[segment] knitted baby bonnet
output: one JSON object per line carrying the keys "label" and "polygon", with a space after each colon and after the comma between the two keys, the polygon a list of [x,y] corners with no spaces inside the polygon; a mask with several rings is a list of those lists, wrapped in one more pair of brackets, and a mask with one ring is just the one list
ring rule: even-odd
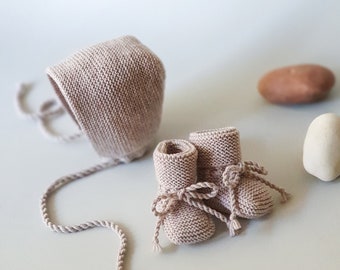
{"label": "knitted baby bonnet", "polygon": [[66,110],[78,125],[80,129],[87,137],[98,154],[102,157],[125,159],[129,160],[140,157],[146,150],[159,127],[161,115],[165,74],[163,66],[159,58],[135,38],[131,36],[125,36],[120,38],[104,42],[82,50],[54,66],[47,68],[47,75],[58,97]]}
{"label": "knitted baby bonnet", "polygon": [[[87,137],[94,149],[103,160],[101,163],[87,169],[62,177],[53,183],[46,191],[41,200],[41,209],[44,223],[55,232],[70,233],[77,232],[96,227],[105,227],[114,231],[119,235],[121,242],[117,261],[117,269],[123,269],[124,258],[126,251],[126,237],[122,230],[115,224],[109,221],[103,221],[97,220],[74,226],[67,226],[55,224],[51,219],[48,208],[48,198],[56,191],[68,183],[87,176],[106,168],[129,162],[144,155],[154,138],[160,124],[162,108],[165,76],[165,70],[159,58],[136,38],[131,36],[124,36],[119,38],[111,40],[80,50],[56,65],[47,68],[47,75],[63,107],[55,109],[53,101],[48,101],[42,104],[39,113],[31,113],[24,110],[22,100],[26,93],[24,85],[20,88],[17,97],[17,104],[21,114],[34,119],[39,123],[43,131],[51,137],[45,124],[54,117],[64,110],[70,115],[78,126],[81,133]],[[58,136],[53,139],[64,141],[73,140],[76,136]]]}

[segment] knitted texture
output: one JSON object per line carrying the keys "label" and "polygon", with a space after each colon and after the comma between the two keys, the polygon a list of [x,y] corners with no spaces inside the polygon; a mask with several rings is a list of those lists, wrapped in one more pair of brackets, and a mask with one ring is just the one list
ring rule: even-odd
{"label": "knitted texture", "polygon": [[[285,201],[287,198],[287,193],[282,189],[275,186],[260,176],[268,173],[263,168],[253,162],[245,162],[241,161],[241,156],[239,132],[235,127],[224,128],[190,133],[190,140],[196,147],[198,151],[198,177],[199,181],[210,181],[220,186],[219,192],[216,197],[209,200],[206,204],[224,213],[231,213],[230,217],[231,221],[235,220],[237,216],[250,219],[260,217],[272,211],[274,203],[271,195],[267,187],[270,187],[280,192]],[[237,228],[240,225],[236,224]]]}
{"label": "knitted texture", "polygon": [[[194,195],[192,200],[184,201],[179,198],[186,192],[191,193],[184,189],[196,184],[196,175],[197,151],[193,145],[187,141],[183,140],[170,140],[159,143],[154,152],[153,156],[156,175],[159,183],[159,189],[158,193],[161,199],[164,195],[164,200],[158,200],[154,205],[154,211],[158,213],[165,212],[165,214],[161,216],[158,228],[163,224],[164,230],[169,240],[173,243],[178,245],[183,244],[190,244],[195,243],[209,239],[215,233],[215,226],[211,218],[202,210],[189,204],[192,201],[200,203],[200,196]],[[165,200],[168,194],[178,194],[177,200]],[[212,190],[212,196],[217,195],[217,189]],[[156,244],[158,244],[158,230],[156,232]]]}
{"label": "knitted texture", "polygon": [[[46,190],[41,200],[41,210],[44,223],[55,232],[64,233],[73,233],[97,227],[103,227],[108,228],[116,232],[120,239],[120,246],[117,259],[117,269],[123,269],[125,256],[127,249],[127,239],[124,232],[113,221],[95,220],[72,226],[58,224],[51,219],[48,202],[50,197],[61,188],[70,183],[93,174],[104,169],[128,162],[143,155],[158,129],[161,118],[165,72],[160,60],[134,37],[127,36],[106,42],[81,50],[55,66],[47,68],[47,74],[63,106],[63,110],[56,108],[53,100],[43,103],[38,114],[24,111],[20,101],[26,91],[22,86],[18,94],[18,104],[23,114],[38,121],[43,129],[47,134],[46,123],[50,118],[59,115],[64,109],[68,112],[78,125],[82,133],[86,135],[94,148],[104,161],[87,169],[61,177]],[[69,141],[81,135],[69,136],[54,137],[63,141]]]}
{"label": "knitted texture", "polygon": [[101,157],[116,158],[130,160],[143,155],[158,129],[161,118],[165,72],[162,64],[157,56],[135,38],[131,36],[125,36],[120,38],[101,43],[79,51],[58,64],[47,69],[47,74],[57,95],[65,108],[88,138],[96,151]]}

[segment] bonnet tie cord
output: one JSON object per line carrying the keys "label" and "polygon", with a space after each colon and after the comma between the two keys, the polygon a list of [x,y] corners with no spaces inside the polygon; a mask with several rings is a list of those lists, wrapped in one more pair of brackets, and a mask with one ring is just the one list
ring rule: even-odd
{"label": "bonnet tie cord", "polygon": [[[191,206],[201,210],[208,214],[214,216],[226,224],[229,229],[230,225],[230,221],[223,215],[219,212],[207,206],[199,200],[214,198],[217,194],[219,189],[217,185],[209,182],[199,182],[178,190],[168,191],[158,196],[154,201],[152,205],[152,211],[158,219],[156,225],[153,240],[153,249],[156,253],[161,251],[161,247],[159,243],[159,232],[162,225],[168,213],[172,212],[176,206],[176,202],[181,201],[186,203]],[[233,236],[238,232],[230,231],[231,236]],[[206,189],[206,192],[200,192],[200,189]]]}
{"label": "bonnet tie cord", "polygon": [[98,227],[102,227],[110,229],[115,232],[119,236],[120,240],[120,245],[118,253],[117,262],[117,270],[122,270],[124,265],[124,258],[126,254],[127,250],[127,239],[125,233],[120,229],[118,225],[110,221],[102,220],[95,220],[87,222],[77,225],[69,226],[57,224],[53,223],[50,217],[48,209],[48,201],[50,196],[58,190],[64,186],[74,181],[88,176],[105,169],[111,167],[116,166],[123,161],[115,160],[105,161],[87,169],[82,170],[78,172],[64,176],[60,178],[50,185],[42,196],[40,204],[40,208],[43,220],[46,226],[50,228],[52,231],[60,233],[74,233],[84,231],[93,228]]}
{"label": "bonnet tie cord", "polygon": [[57,100],[51,99],[44,101],[40,106],[38,113],[34,112],[30,112],[25,109],[23,102],[27,94],[31,89],[31,86],[27,84],[21,83],[18,87],[15,98],[15,103],[17,111],[20,116],[25,119],[32,120],[37,122],[40,128],[41,133],[47,138],[52,141],[61,142],[69,142],[75,140],[83,135],[82,131],[71,135],[57,135],[51,132],[48,127],[48,122],[53,118],[58,117],[63,114],[65,110],[62,106],[58,104]]}
{"label": "bonnet tie cord", "polygon": [[265,179],[260,175],[267,175],[268,173],[265,168],[252,161],[242,161],[235,165],[230,165],[226,167],[222,175],[222,181],[225,186],[229,188],[230,194],[231,213],[230,215],[231,229],[240,229],[241,225],[237,219],[238,201],[235,190],[239,184],[242,176],[254,179],[256,181],[258,181],[279,192],[282,198],[282,202],[286,202],[290,195],[284,189],[277,186]]}

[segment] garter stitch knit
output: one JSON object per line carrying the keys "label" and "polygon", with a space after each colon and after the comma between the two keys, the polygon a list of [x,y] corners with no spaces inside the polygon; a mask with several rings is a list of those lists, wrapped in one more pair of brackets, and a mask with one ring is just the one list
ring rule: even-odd
{"label": "garter stitch knit", "polygon": [[206,181],[216,183],[220,188],[219,192],[216,197],[206,201],[206,204],[219,211],[226,213],[231,213],[230,219],[234,224],[236,228],[240,228],[240,224],[236,221],[236,215],[245,218],[250,219],[260,217],[272,211],[273,207],[273,199],[267,187],[273,188],[280,192],[285,201],[288,194],[282,189],[277,187],[261,177],[267,173],[263,168],[253,162],[245,162],[241,161],[241,154],[239,132],[235,127],[228,127],[226,128],[216,129],[194,132],[189,135],[189,139],[196,147],[198,151],[198,177],[199,181]]}
{"label": "garter stitch knit", "polygon": [[[123,163],[127,163],[144,155],[157,132],[161,119],[165,74],[163,66],[159,58],[135,38],[131,36],[125,36],[120,38],[101,43],[79,51],[58,64],[47,69],[47,75],[64,108],[79,126],[81,132],[85,134],[98,154],[103,159],[101,163],[75,173],[61,177],[49,186],[43,195],[41,201],[41,211],[44,223],[53,231],[61,233],[73,233],[97,227],[104,227],[116,232],[120,239],[120,246],[117,258],[117,269],[122,270],[124,266],[124,260],[127,249],[127,238],[123,231],[113,221],[99,220],[89,221],[79,225],[68,226],[56,223],[51,219],[48,204],[50,196],[64,186],[74,181],[86,177],[104,169]],[[60,113],[59,109],[53,109],[53,102],[49,101],[43,104],[39,114],[23,113],[39,121],[46,131],[44,124],[51,117]],[[64,141],[75,137],[60,137]],[[21,98],[25,91],[21,90],[18,97]]]}
{"label": "garter stitch knit", "polygon": [[[163,200],[155,201],[153,208],[154,213],[160,213],[165,209],[166,214],[161,216],[158,228],[155,234],[155,241],[158,246],[158,232],[160,225],[164,225],[164,230],[169,240],[173,243],[178,245],[183,244],[190,244],[195,243],[209,239],[215,233],[215,226],[212,220],[204,211],[190,205],[184,201],[180,200],[166,200],[166,194],[175,194],[179,191],[184,189],[196,183],[196,173],[197,151],[193,145],[187,141],[183,140],[169,140],[160,142],[156,148],[153,156],[156,175],[159,185],[159,189],[158,194],[160,199],[164,196]],[[193,199],[199,202],[199,199]]]}
{"label": "garter stitch knit", "polygon": [[134,37],[130,36],[125,36],[104,42],[81,50],[54,66],[47,68],[46,72],[56,93],[64,107],[78,125],[80,129],[88,138],[94,148],[101,157],[124,159],[129,160],[142,156],[152,140],[160,124],[162,107],[165,72],[162,64],[158,57]]}

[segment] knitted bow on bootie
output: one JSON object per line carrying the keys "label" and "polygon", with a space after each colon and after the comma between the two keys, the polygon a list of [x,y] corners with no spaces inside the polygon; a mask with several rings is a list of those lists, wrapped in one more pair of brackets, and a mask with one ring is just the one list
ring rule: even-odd
{"label": "knitted bow on bootie", "polygon": [[223,213],[230,213],[230,229],[232,234],[234,230],[239,230],[241,226],[236,217],[240,217],[249,219],[258,218],[271,212],[274,206],[273,199],[267,187],[277,190],[281,195],[285,202],[288,197],[288,193],[283,189],[276,186],[263,178],[262,176],[267,174],[267,171],[256,163],[251,161],[242,161],[241,156],[240,140],[238,130],[233,127],[222,128],[195,132],[190,134],[189,139],[195,146],[198,151],[198,180],[206,182],[216,183],[219,187],[218,195],[204,202],[209,206]]}
{"label": "knitted bow on bootie", "polygon": [[[154,251],[159,252],[161,249],[158,238],[160,228],[164,222],[167,215],[176,211],[176,205],[182,201],[189,205],[189,206],[194,207],[210,214],[214,215],[216,211],[207,207],[201,202],[199,200],[205,199],[209,199],[216,196],[218,188],[215,184],[211,183],[204,182],[200,182],[181,189],[172,191],[167,191],[164,193],[157,196],[152,205],[152,211],[158,219],[155,231],[154,238]],[[205,189],[205,193],[200,193],[200,189]],[[228,220],[221,218],[226,222]]]}
{"label": "knitted bow on bootie", "polygon": [[197,150],[190,142],[183,140],[167,140],[159,143],[155,150],[153,155],[156,174],[159,184],[159,188],[158,195],[152,205],[152,213],[158,218],[153,239],[155,252],[161,250],[158,237],[161,226],[164,225],[164,230],[169,240],[173,243],[178,245],[183,244],[191,244],[203,241],[208,239],[215,233],[215,226],[210,216],[214,216],[226,224],[229,229],[230,222],[226,217],[216,210],[205,205],[202,200],[209,200],[217,195],[219,189],[216,184],[207,182],[200,182],[196,183]]}
{"label": "knitted bow on bootie", "polygon": [[222,175],[222,181],[225,187],[229,188],[229,193],[231,206],[230,223],[230,229],[238,230],[242,227],[236,218],[239,211],[238,206],[238,198],[236,194],[236,188],[240,183],[242,177],[253,179],[254,181],[258,181],[268,186],[273,189],[277,190],[282,196],[282,202],[287,202],[289,194],[282,188],[276,186],[260,176],[269,174],[264,167],[260,166],[256,163],[251,161],[242,161],[235,165],[231,165],[227,166]]}

